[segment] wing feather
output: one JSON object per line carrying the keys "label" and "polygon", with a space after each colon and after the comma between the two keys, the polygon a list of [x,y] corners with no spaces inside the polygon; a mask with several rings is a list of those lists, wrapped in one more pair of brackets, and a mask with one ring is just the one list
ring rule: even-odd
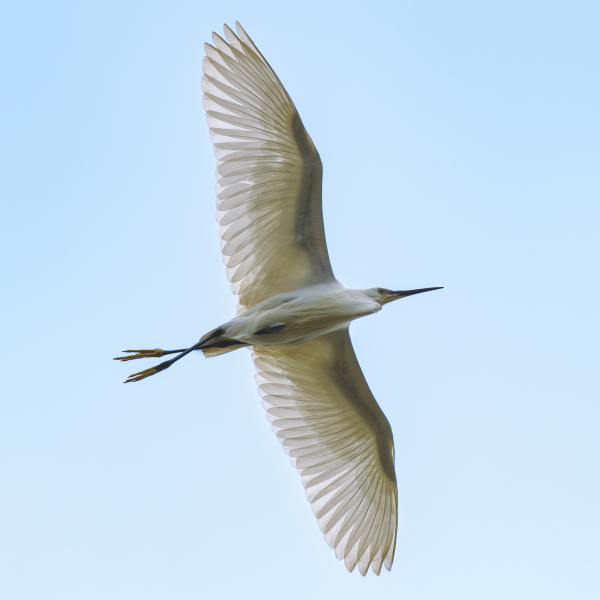
{"label": "wing feather", "polygon": [[370,391],[358,364],[346,329],[319,337],[298,346],[281,346],[255,347],[253,356],[257,372],[256,378],[266,411],[273,429],[300,475],[315,516],[328,544],[333,547],[337,558],[342,559],[349,572],[357,566],[363,576],[370,568],[378,575],[383,564],[391,569],[395,545],[397,521],[397,491],[394,467],[392,430]]}
{"label": "wing feather", "polygon": [[233,292],[238,295],[239,313],[272,296],[304,287],[334,280],[326,246],[323,224],[321,199],[322,167],[319,155],[303,125],[292,101],[273,70],[241,26],[237,23],[237,34],[225,25],[225,39],[216,34],[212,35],[213,45],[206,43],[203,64],[203,101],[217,162],[217,212],[223,257]]}

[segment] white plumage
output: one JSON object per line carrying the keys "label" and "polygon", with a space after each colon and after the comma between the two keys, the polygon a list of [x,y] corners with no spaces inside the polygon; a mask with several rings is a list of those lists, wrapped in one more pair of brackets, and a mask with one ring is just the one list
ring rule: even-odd
{"label": "white plumage", "polygon": [[394,452],[391,428],[368,388],[355,356],[347,328],[295,346],[255,347],[253,357],[258,373],[256,378],[268,417],[290,460],[299,472],[314,514],[327,542],[351,572],[357,564],[364,576],[369,567],[378,575],[383,564],[390,570],[393,561],[397,526],[397,491],[394,467]]}
{"label": "white plumage", "polygon": [[200,350],[207,356],[214,356],[243,347],[252,347],[258,386],[271,426],[300,475],[314,514],[326,540],[350,572],[357,566],[364,576],[370,567],[378,575],[383,564],[390,570],[395,552],[398,512],[392,429],[369,389],[352,348],[348,328],[352,320],[380,311],[384,303],[439,287],[396,292],[381,288],[348,290],[335,279],[329,260],[324,233],[321,202],[322,168],[320,157],[282,83],[238,22],[236,34],[225,25],[226,41],[213,33],[214,46],[206,43],[202,82],[203,100],[217,161],[217,214],[222,252],[231,286],[239,301],[236,317],[202,337],[198,343],[185,350],[133,350],[121,361],[180,352],[177,357],[129,377],[128,381],[138,381],[165,369],[192,350]]}
{"label": "white plumage", "polygon": [[205,44],[206,57],[203,62],[203,99],[217,162],[217,216],[223,256],[232,290],[238,297],[241,311],[277,294],[320,283],[334,281],[325,242],[321,204],[322,167],[319,155],[303,125],[293,103],[277,77],[245,32],[238,24],[238,37],[228,27],[224,28],[228,43],[213,33],[214,46]]}

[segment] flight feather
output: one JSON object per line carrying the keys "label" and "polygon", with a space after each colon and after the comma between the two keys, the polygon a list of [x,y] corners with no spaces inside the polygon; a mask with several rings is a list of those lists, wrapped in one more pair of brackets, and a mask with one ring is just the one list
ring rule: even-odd
{"label": "flight feather", "polygon": [[284,292],[334,280],[326,246],[322,213],[322,164],[318,153],[299,116],[293,103],[279,79],[242,27],[238,23],[237,34],[225,25],[225,39],[213,33],[213,45],[206,43],[202,77],[203,100],[217,162],[217,217],[223,257],[233,292],[238,295],[239,314],[265,299]]}
{"label": "flight feather", "polygon": [[327,542],[351,572],[356,565],[364,576],[370,567],[374,573],[379,574],[382,564],[391,569],[395,548],[397,525],[397,487],[394,466],[393,438],[389,423],[371,393],[355,356],[347,328],[314,339],[297,346],[272,346],[254,347],[253,357],[257,371],[256,379],[268,417],[290,460],[299,473],[314,514]]}

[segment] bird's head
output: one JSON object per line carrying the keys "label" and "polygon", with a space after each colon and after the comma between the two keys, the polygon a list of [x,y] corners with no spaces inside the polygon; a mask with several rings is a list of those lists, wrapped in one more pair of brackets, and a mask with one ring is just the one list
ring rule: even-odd
{"label": "bird's head", "polygon": [[368,291],[370,297],[383,306],[383,305],[398,299],[417,294],[434,290],[443,289],[442,287],[434,287],[430,288],[426,288],[401,291],[403,290],[394,291],[384,288],[372,288]]}

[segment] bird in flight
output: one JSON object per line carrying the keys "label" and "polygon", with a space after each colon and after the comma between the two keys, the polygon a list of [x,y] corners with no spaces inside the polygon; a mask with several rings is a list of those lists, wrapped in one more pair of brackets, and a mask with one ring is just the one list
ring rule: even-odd
{"label": "bird in flight", "polygon": [[128,350],[115,360],[125,361],[176,354],[174,358],[128,377],[127,382],[139,381],[166,369],[195,349],[209,358],[245,347],[252,348],[259,392],[274,431],[299,474],[321,531],[349,572],[357,566],[363,576],[370,568],[378,576],[383,565],[390,570],[395,552],[398,513],[393,437],[389,423],[371,392],[355,356],[348,329],[352,320],[378,312],[386,303],[441,287],[394,291],[385,288],[347,289],[335,279],[327,252],[322,213],[322,164],[318,153],[282,83],[239,22],[235,33],[225,24],[225,39],[213,33],[213,45],[206,44],[202,79],[203,101],[217,162],[217,216],[223,258],[233,293],[238,296],[237,316],[204,335],[194,346],[177,350]]}

